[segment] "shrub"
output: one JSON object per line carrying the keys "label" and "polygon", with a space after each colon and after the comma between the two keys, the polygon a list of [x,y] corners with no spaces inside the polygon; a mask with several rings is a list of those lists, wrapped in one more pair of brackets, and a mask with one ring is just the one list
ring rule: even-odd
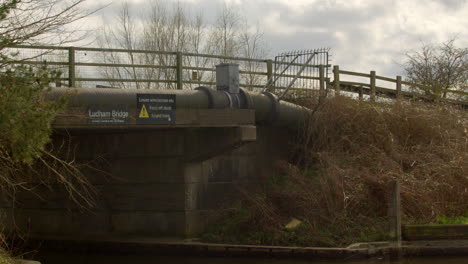
{"label": "shrub", "polygon": [[[441,216],[453,217],[462,215],[468,211],[468,131],[467,112],[438,105],[424,105],[413,103],[378,104],[341,97],[335,97],[324,101],[310,118],[309,122],[298,135],[294,142],[296,153],[290,156],[296,158],[289,160],[280,160],[273,165],[280,175],[273,175],[257,190],[245,193],[242,205],[248,216],[241,225],[249,228],[228,234],[235,237],[259,233],[273,234],[257,241],[262,244],[314,246],[343,246],[353,242],[382,240],[387,238],[387,199],[392,181],[399,180],[401,184],[403,219],[404,223],[431,223]],[[293,234],[284,231],[284,227],[292,217],[302,220],[304,225]]]}

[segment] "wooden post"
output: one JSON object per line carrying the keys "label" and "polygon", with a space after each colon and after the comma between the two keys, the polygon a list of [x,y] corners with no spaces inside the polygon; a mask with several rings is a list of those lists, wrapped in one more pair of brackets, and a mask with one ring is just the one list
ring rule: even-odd
{"label": "wooden post", "polygon": [[319,102],[322,102],[325,96],[325,80],[324,71],[324,67],[325,66],[321,65],[319,67]]}
{"label": "wooden post", "polygon": [[181,52],[177,52],[176,55],[176,85],[178,90],[182,90],[183,89],[182,70],[183,65],[182,64],[182,54]]}
{"label": "wooden post", "polygon": [[75,48],[73,47],[69,47],[68,50],[68,58],[69,56],[68,63],[68,86],[71,87],[75,87],[76,83],[75,78]]}
{"label": "wooden post", "polygon": [[375,71],[371,71],[370,74],[370,100],[371,102],[375,102],[376,92],[376,73]]}
{"label": "wooden post", "polygon": [[267,60],[266,59],[267,73],[267,80],[268,82],[272,81],[273,75],[273,67],[272,63],[273,64],[271,59]]}
{"label": "wooden post", "polygon": [[268,89],[266,89],[270,92],[274,92],[272,85],[273,81],[273,64],[272,60],[266,60],[267,72],[267,85]]}
{"label": "wooden post", "polygon": [[402,78],[401,76],[397,76],[396,81],[396,100],[399,101],[401,97],[401,92]]}
{"label": "wooden post", "polygon": [[335,95],[339,95],[340,93],[340,82],[339,67],[340,66],[336,65],[333,67],[334,79],[334,85]]}
{"label": "wooden post", "polygon": [[325,97],[327,97],[330,90],[330,82],[331,84],[330,79],[328,76],[326,79],[325,77]]}
{"label": "wooden post", "polygon": [[359,100],[363,100],[363,86],[359,86]]}
{"label": "wooden post", "polygon": [[392,183],[390,196],[389,207],[389,235],[391,240],[390,243],[390,247],[393,251],[392,254],[394,257],[401,258],[402,254],[401,249],[402,243],[401,220],[401,204],[400,189],[400,185],[398,179]]}

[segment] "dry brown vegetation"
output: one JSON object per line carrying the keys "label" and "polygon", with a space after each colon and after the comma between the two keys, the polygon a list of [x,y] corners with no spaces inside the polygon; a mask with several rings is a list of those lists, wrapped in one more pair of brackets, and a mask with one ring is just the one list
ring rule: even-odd
{"label": "dry brown vegetation", "polygon": [[[316,110],[295,141],[295,154],[293,160],[278,161],[274,166],[280,171],[279,175],[268,175],[265,185],[257,191],[259,195],[245,195],[245,199],[235,210],[230,211],[225,225],[209,234],[207,238],[216,241],[248,243],[279,244],[310,246],[342,246],[353,242],[385,239],[387,235],[387,205],[390,183],[396,179],[401,182],[404,223],[429,223],[441,216],[460,216],[468,213],[468,120],[466,111],[438,105],[423,105],[414,103],[380,104],[365,102],[343,97],[335,97],[324,101]],[[294,217],[301,220],[303,224],[295,230],[287,230],[283,227]]]}

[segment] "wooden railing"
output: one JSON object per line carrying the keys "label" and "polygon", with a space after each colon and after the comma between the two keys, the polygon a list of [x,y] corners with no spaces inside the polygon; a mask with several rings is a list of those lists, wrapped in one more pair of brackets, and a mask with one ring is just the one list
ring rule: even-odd
{"label": "wooden railing", "polygon": [[[266,84],[273,78],[274,61],[267,59],[257,59],[193,53],[138,50],[42,46],[14,46],[11,51],[21,55],[16,63],[36,65],[45,63],[49,66],[60,68],[65,74],[57,86],[65,85],[71,87],[79,87],[81,83],[90,83],[99,87],[109,87],[126,88],[127,84],[135,85],[139,88],[183,89],[190,89],[200,86],[215,86],[215,65],[224,62],[235,62],[240,64],[241,87],[260,92],[266,89]],[[292,75],[284,74],[280,76],[293,79],[298,78],[297,85],[291,87],[289,96],[304,95],[309,96],[318,94],[320,98],[327,97],[332,89],[336,95],[342,91],[356,93],[361,100],[366,95],[371,101],[375,101],[377,97],[418,99],[432,101],[439,98],[423,93],[416,92],[414,88],[418,88],[422,91],[432,89],[420,84],[403,81],[401,76],[391,78],[377,75],[375,71],[364,73],[340,70],[339,66],[333,66],[333,81],[326,74],[326,68],[331,65],[307,65],[296,63],[278,63],[298,67],[312,67],[317,75]],[[468,93],[454,90],[440,90],[448,96],[439,100],[468,106]],[[273,86],[268,90],[284,95],[288,87]],[[346,81],[345,76],[367,78],[367,82]],[[395,89],[382,87],[376,85],[377,80],[390,83]],[[301,86],[308,82],[313,84],[308,87]],[[454,94],[458,96],[461,100],[456,100]],[[156,88],[154,84],[162,86]]]}
{"label": "wooden railing", "polygon": [[[419,99],[429,101],[435,101],[440,100],[459,104],[468,105],[467,99],[463,100],[457,100],[454,95],[467,97],[468,93],[462,91],[446,89],[442,89],[438,92],[441,94],[435,94],[419,93],[411,89],[402,90],[403,84],[409,88],[418,88],[422,91],[431,91],[432,87],[411,82],[403,81],[401,76],[396,76],[396,79],[377,75],[375,71],[370,71],[370,73],[363,73],[341,70],[335,65],[333,68],[334,81],[330,84],[333,86],[335,93],[339,94],[343,90],[349,92],[358,93],[360,99],[364,98],[364,94],[369,95],[370,101],[375,101],[376,96],[399,99],[403,97],[414,99]],[[363,82],[347,81],[342,78],[343,75],[368,78],[368,82]],[[394,89],[376,86],[376,80],[388,82],[394,84]],[[442,93],[448,94],[445,98],[441,98]]]}
{"label": "wooden railing", "polygon": [[[208,86],[215,86],[215,65],[224,62],[234,62],[240,64],[241,86],[250,90],[263,91],[268,80],[272,79],[274,66],[274,62],[269,59],[259,59],[181,52],[172,52],[141,50],[113,49],[43,46],[10,46],[11,51],[20,54],[17,63],[33,65],[45,63],[49,66],[60,68],[64,74],[59,85],[63,85],[71,87],[78,87],[85,82],[87,86],[94,85],[101,87],[110,86],[120,88],[126,88],[132,84],[138,88],[158,88],[157,85],[161,84],[160,89],[190,89],[201,85]],[[304,82],[315,82],[318,88],[319,78],[312,76],[299,76],[298,78]],[[296,76],[284,74],[283,77],[293,78]],[[305,66],[302,64],[294,63],[290,66]],[[313,65],[304,65],[307,67],[318,68]],[[283,89],[287,87],[275,87],[275,89]],[[281,62],[277,64],[286,64]]]}

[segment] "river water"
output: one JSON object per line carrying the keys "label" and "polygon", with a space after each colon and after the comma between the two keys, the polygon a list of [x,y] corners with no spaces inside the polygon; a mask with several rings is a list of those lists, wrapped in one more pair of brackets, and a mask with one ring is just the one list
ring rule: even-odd
{"label": "river water", "polygon": [[263,258],[232,258],[210,257],[189,257],[142,255],[115,255],[93,254],[84,255],[57,253],[50,252],[46,253],[42,253],[35,258],[43,264],[127,264],[133,263],[138,264],[153,264],[157,263],[166,264],[252,264],[341,264],[384,264],[388,263],[397,264],[468,264],[468,257],[435,257],[413,258],[406,258],[398,261],[382,258],[378,258],[356,261],[334,261],[312,260],[281,259]]}

